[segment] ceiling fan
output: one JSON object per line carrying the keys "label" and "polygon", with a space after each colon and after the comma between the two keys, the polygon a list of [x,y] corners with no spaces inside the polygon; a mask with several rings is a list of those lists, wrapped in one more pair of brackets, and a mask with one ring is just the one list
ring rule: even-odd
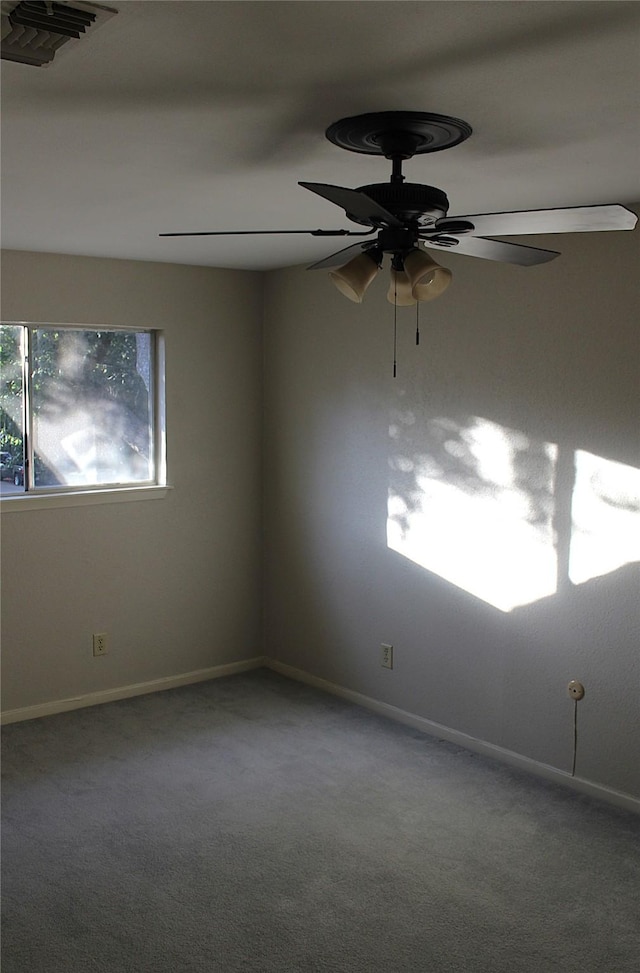
{"label": "ceiling fan", "polygon": [[305,234],[315,236],[355,236],[371,238],[348,246],[311,265],[308,269],[340,268],[329,276],[343,294],[358,304],[382,265],[384,254],[391,254],[391,284],[387,297],[394,305],[410,305],[439,296],[451,281],[451,271],[439,265],[422,249],[449,250],[471,256],[525,266],[541,264],[557,257],[559,252],[496,240],[491,237],[633,229],[638,219],[634,213],[620,204],[581,206],[448,217],[449,202],[444,191],[431,186],[405,182],[401,164],[415,155],[445,150],[463,142],[473,133],[470,125],[461,119],[432,113],[399,111],[389,111],[363,114],[338,120],[327,128],[326,137],[337,146],[353,152],[383,156],[393,163],[390,181],[352,189],[319,183],[302,182],[298,184],[339,206],[350,220],[368,229],[309,230],[201,231],[190,233],[161,233],[161,237],[273,234]]}

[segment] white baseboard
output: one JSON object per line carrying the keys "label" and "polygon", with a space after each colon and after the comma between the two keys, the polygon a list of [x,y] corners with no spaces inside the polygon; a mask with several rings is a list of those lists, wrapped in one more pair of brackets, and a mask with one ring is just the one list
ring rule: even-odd
{"label": "white baseboard", "polygon": [[479,753],[546,779],[563,785],[618,807],[640,814],[640,801],[632,796],[582,778],[575,777],[567,772],[450,728],[378,700],[348,689],[268,657],[263,664],[284,676],[310,685],[438,738],[454,743],[468,750]]}
{"label": "white baseboard", "polygon": [[224,677],[262,667],[267,667],[288,678],[307,684],[418,730],[497,760],[621,808],[640,814],[640,801],[632,796],[582,778],[575,777],[567,772],[463,733],[376,699],[338,685],[273,659],[260,656],[250,659],[78,696],[5,711],[0,715],[0,723],[5,724],[28,720],[141,695],[157,692],[208,680]]}
{"label": "white baseboard", "polygon": [[135,696],[142,695],[227,676],[265,666],[266,662],[264,656],[255,658],[148,681],[91,693],[76,697],[52,701],[16,709],[4,711],[0,718],[0,723],[5,724],[34,719],[80,708],[93,706]]}

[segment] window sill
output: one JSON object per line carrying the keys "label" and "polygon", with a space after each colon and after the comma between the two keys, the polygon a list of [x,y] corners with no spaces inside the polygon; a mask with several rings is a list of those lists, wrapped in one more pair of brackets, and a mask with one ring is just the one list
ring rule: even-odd
{"label": "window sill", "polygon": [[23,512],[27,510],[103,504],[109,503],[138,501],[164,498],[172,488],[166,485],[155,486],[132,487],[79,491],[66,493],[26,493],[4,496],[0,502],[0,509],[3,515],[10,512]]}

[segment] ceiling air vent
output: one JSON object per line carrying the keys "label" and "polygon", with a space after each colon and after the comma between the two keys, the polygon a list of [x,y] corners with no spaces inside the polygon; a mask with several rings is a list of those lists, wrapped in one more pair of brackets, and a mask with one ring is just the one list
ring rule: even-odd
{"label": "ceiling air vent", "polygon": [[59,49],[70,42],[74,45],[88,30],[92,30],[116,13],[115,9],[78,0],[73,3],[59,2],[38,2],[34,0],[1,0],[1,58],[35,66],[46,66],[51,62]]}

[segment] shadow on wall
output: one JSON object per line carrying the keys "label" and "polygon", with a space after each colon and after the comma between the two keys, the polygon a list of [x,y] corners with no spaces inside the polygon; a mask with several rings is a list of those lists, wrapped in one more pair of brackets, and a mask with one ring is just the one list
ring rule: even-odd
{"label": "shadow on wall", "polygon": [[482,417],[465,414],[438,416],[417,422],[413,411],[397,408],[391,416],[387,532],[387,547],[505,613],[610,573],[640,558],[640,469],[561,444],[546,442]]}

